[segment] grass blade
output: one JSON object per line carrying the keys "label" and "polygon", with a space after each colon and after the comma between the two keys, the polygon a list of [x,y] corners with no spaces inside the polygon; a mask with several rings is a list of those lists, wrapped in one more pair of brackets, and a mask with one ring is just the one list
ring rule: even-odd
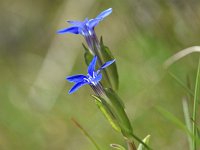
{"label": "grass blade", "polygon": [[96,142],[95,141],[83,127],[74,119],[73,118],[71,119],[74,124],[78,127],[89,140],[90,142],[91,140],[91,143],[95,146],[97,150],[101,150],[100,149]]}
{"label": "grass blade", "polygon": [[197,118],[198,102],[199,94],[198,96],[199,88],[200,72],[200,58],[199,60],[197,72],[195,85],[194,98],[193,113],[192,117],[193,121],[192,123],[193,129],[193,137],[194,135],[193,144],[193,150],[196,150],[197,148],[196,140],[197,136],[197,129],[196,122]]}
{"label": "grass blade", "polygon": [[187,89],[187,91],[190,95],[194,97],[193,91],[186,86],[178,77],[171,72],[169,72],[169,74],[172,78],[176,80],[178,84],[182,86],[186,91]]}
{"label": "grass blade", "polygon": [[154,150],[152,148],[148,146],[145,142],[142,141],[144,140],[142,140],[134,134],[132,134],[132,137],[145,147],[147,150]]}
{"label": "grass blade", "polygon": [[109,105],[105,100],[100,97],[98,97],[94,95],[91,96],[95,99],[95,103],[96,103],[98,107],[101,111],[110,124],[113,128],[114,129],[118,132],[121,132],[121,130],[117,122],[115,117],[114,116],[111,111],[111,109]]}
{"label": "grass blade", "polygon": [[166,60],[164,64],[164,67],[167,68],[169,67],[177,61],[186,56],[192,53],[196,52],[200,52],[200,46],[192,46],[194,47],[190,47],[182,50],[178,52]]}
{"label": "grass blade", "polygon": [[[143,140],[144,143],[148,145],[150,137],[150,135],[147,135]],[[146,148],[140,143],[137,149],[138,150],[146,150]]]}
{"label": "grass blade", "polygon": [[166,118],[176,125],[182,130],[190,136],[192,137],[192,134],[185,125],[185,124],[181,122],[178,118],[171,113],[160,107],[156,107],[159,112]]}
{"label": "grass blade", "polygon": [[[185,121],[186,126],[188,130],[192,133],[192,129],[191,118],[190,116],[188,103],[186,98],[183,98],[182,104],[183,106],[183,110]],[[192,144],[193,138],[192,137],[188,135],[187,138],[188,136],[189,149],[192,150],[192,146],[193,148]]]}

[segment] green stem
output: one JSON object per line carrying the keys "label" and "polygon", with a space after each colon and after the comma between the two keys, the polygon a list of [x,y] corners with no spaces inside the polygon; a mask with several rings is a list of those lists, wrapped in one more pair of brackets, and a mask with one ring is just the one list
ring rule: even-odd
{"label": "green stem", "polygon": [[100,148],[94,140],[84,128],[73,118],[71,118],[72,121],[83,133],[91,142],[95,147],[97,150],[102,150]]}
{"label": "green stem", "polygon": [[198,102],[198,96],[199,86],[199,82],[200,66],[200,60],[199,58],[198,68],[196,78],[195,88],[194,97],[193,113],[193,120],[192,124],[193,128],[193,137],[194,135],[193,142],[193,150],[196,150],[197,148],[196,142],[197,134],[196,120],[197,118]]}
{"label": "green stem", "polygon": [[187,90],[190,95],[193,96],[194,96],[193,91],[186,86],[183,82],[184,81],[182,81],[176,76],[171,72],[168,72],[171,77],[176,80],[178,84],[182,86],[185,90]]}
{"label": "green stem", "polygon": [[145,143],[141,140],[140,141],[140,137],[139,139],[135,134],[130,135],[132,136],[132,138],[136,140],[143,145],[146,149],[150,150],[154,150],[151,148]]}

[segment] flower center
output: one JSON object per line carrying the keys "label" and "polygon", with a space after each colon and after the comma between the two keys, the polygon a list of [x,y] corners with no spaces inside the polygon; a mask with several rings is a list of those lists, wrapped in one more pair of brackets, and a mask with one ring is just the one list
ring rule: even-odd
{"label": "flower center", "polygon": [[95,72],[93,72],[93,76],[92,76],[89,74],[87,74],[87,78],[85,78],[83,79],[92,85],[93,85],[95,86],[99,83],[95,81],[95,79],[97,76]]}

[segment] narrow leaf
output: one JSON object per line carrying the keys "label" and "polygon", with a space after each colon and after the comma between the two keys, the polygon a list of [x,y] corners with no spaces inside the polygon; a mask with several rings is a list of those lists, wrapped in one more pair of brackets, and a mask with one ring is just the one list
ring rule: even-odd
{"label": "narrow leaf", "polygon": [[156,107],[157,110],[167,119],[176,125],[178,126],[176,127],[178,127],[186,133],[191,136],[193,135],[191,133],[185,125],[184,123],[183,123],[171,113],[160,107]]}
{"label": "narrow leaf", "polygon": [[200,46],[192,46],[194,47],[190,47],[182,50],[178,52],[166,60],[164,64],[164,67],[167,68],[169,67],[177,61],[184,57],[189,55],[190,54],[194,53],[195,52],[200,52]]}
{"label": "narrow leaf", "polygon": [[85,51],[84,56],[85,62],[88,67],[93,58],[93,56],[87,47],[83,44],[82,44]]}
{"label": "narrow leaf", "polygon": [[[182,102],[184,115],[185,121],[186,126],[188,130],[192,133],[192,128],[191,117],[190,116],[188,103],[186,98],[183,98]],[[192,150],[192,142],[193,138],[189,135],[187,134],[188,141],[190,149],[191,150]]]}
{"label": "narrow leaf", "polygon": [[[119,81],[118,73],[116,63],[115,61],[111,66],[105,69],[104,71],[108,79],[107,79],[110,84],[111,84],[111,89],[112,87],[115,91],[116,90],[118,89]],[[108,61],[113,60],[114,58],[111,52],[107,46],[105,46],[103,42],[103,38],[101,36],[100,44],[101,50],[99,52],[99,56],[102,62],[104,63]]]}
{"label": "narrow leaf", "polygon": [[200,74],[200,57],[199,60],[197,72],[195,85],[194,98],[193,113],[193,124],[192,122],[193,130],[193,137],[194,135],[193,144],[193,150],[196,150],[197,148],[197,139],[196,141],[197,135],[197,128],[196,124],[197,118],[198,102],[199,96],[199,90]]}
{"label": "narrow leaf", "polygon": [[199,128],[197,128],[198,137],[200,140],[200,132]]}
{"label": "narrow leaf", "polygon": [[105,88],[105,92],[108,98],[107,102],[108,101],[110,101],[112,109],[113,109],[113,113],[118,121],[119,124],[122,131],[122,133],[126,138],[127,136],[127,138],[131,136],[132,132],[132,127],[129,120],[127,115],[124,109],[124,105],[122,104],[122,100],[120,98],[113,90],[109,88]]}
{"label": "narrow leaf", "polygon": [[114,129],[119,132],[121,132],[121,130],[119,126],[116,121],[116,120],[109,107],[111,107],[106,103],[105,99],[104,101],[101,97],[98,97],[94,95],[91,96],[94,98],[97,105],[103,114],[106,118],[113,128]]}
{"label": "narrow leaf", "polygon": [[76,126],[77,127],[78,127],[89,140],[95,147],[97,150],[101,150],[100,149],[96,142],[95,141],[83,127],[74,119],[73,118],[71,119],[72,121]]}
{"label": "narrow leaf", "polygon": [[105,88],[105,91],[107,96],[111,103],[111,107],[113,108],[113,113],[116,117],[119,123],[120,128],[121,128],[122,133],[125,137],[126,138],[129,140],[133,140],[134,139],[138,141],[138,142],[143,144],[145,148],[146,147],[149,150],[151,150],[152,149],[139,138],[133,133],[132,127],[130,123],[130,121],[124,109],[124,105],[121,104],[122,100],[120,98],[113,90],[109,88]]}
{"label": "narrow leaf", "polygon": [[85,51],[88,52],[89,52],[89,49],[85,46],[86,45],[82,43],[82,45]]}
{"label": "narrow leaf", "polygon": [[114,95],[112,96],[116,98],[116,99],[125,110],[125,105],[121,98],[117,95],[115,91],[110,88],[106,88],[103,90],[105,90],[107,94],[112,95]]}
{"label": "narrow leaf", "polygon": [[139,138],[134,134],[132,134],[132,137],[135,139],[141,144],[148,150],[152,150],[152,148],[151,148]]}
{"label": "narrow leaf", "polygon": [[[148,145],[149,143],[150,135],[147,135],[143,140],[144,143]],[[144,148],[144,145],[140,143],[137,149],[138,150],[147,150],[145,146]]]}

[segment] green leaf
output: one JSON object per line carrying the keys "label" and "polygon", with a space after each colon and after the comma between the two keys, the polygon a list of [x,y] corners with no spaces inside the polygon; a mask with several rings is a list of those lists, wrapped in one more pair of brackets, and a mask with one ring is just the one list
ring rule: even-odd
{"label": "green leaf", "polygon": [[[105,69],[105,71],[104,71],[106,75],[108,81],[106,82],[109,82],[111,86],[111,88],[114,88],[112,89],[117,90],[119,85],[119,78],[117,69],[116,62],[112,64],[112,65]],[[104,63],[108,61],[113,60],[114,58],[111,52],[108,47],[104,45],[102,36],[100,40],[100,44],[101,50],[99,52],[99,56],[103,64]]]}
{"label": "green leaf", "polygon": [[121,130],[119,126],[116,121],[116,119],[112,113],[109,105],[105,100],[100,97],[93,95],[91,96],[94,98],[97,105],[108,121],[111,125],[116,131],[121,132]]}
{"label": "green leaf", "polygon": [[85,62],[87,65],[88,66],[92,60],[93,58],[93,57],[90,52],[85,52],[84,54]]}
{"label": "green leaf", "polygon": [[193,144],[193,150],[196,150],[197,148],[197,139],[196,141],[197,135],[197,124],[196,126],[197,118],[198,103],[199,95],[199,90],[200,74],[200,57],[199,60],[197,72],[195,86],[194,98],[193,113],[193,118],[192,116],[193,122],[192,121],[193,131],[193,137],[194,135]]}
{"label": "green leaf", "polygon": [[93,55],[92,55],[87,47],[83,44],[82,44],[84,48],[85,52],[84,54],[85,62],[87,65],[88,66],[92,60],[93,59]]}
{"label": "green leaf", "polygon": [[115,91],[110,88],[106,88],[104,89],[108,97],[110,96],[111,97],[115,97],[115,101],[116,99],[117,103],[120,103],[120,106],[124,108],[122,109],[125,109],[125,105],[121,98],[117,95]]}
{"label": "green leaf", "polygon": [[183,121],[181,121],[171,113],[160,107],[156,107],[156,108],[165,118],[169,120],[176,125],[182,130],[190,136],[193,137],[192,134],[185,125],[185,124],[181,122]]}
{"label": "green leaf", "polygon": [[199,128],[197,128],[198,137],[200,140],[200,132]]}
{"label": "green leaf", "polygon": [[110,144],[111,147],[118,150],[126,150],[124,147],[118,144]]}
{"label": "green leaf", "polygon": [[112,107],[112,112],[117,120],[121,129],[123,135],[128,138],[131,137],[132,133],[132,127],[129,120],[127,115],[124,109],[124,106],[121,99],[120,98],[113,90],[109,88],[105,88],[105,92],[108,99],[107,101],[110,101],[111,109]]}
{"label": "green leaf", "polygon": [[[128,118],[125,111],[124,110],[124,106],[122,102],[121,104],[122,100],[119,97],[112,89],[108,88],[107,88],[103,90],[105,90],[106,96],[102,98],[103,97],[97,97],[98,99],[96,100],[101,101],[106,101],[109,107],[109,111],[108,112],[110,111],[112,115],[109,116],[111,116],[113,115],[116,120],[116,124],[119,125],[120,128],[123,135],[128,141],[131,140],[135,139],[140,143],[141,143],[149,150],[151,150],[151,148],[141,140],[133,133],[132,128],[132,127]],[[104,108],[106,108],[105,106]],[[113,118],[112,120],[114,120]]]}
{"label": "green leaf", "polygon": [[[150,135],[147,135],[142,141],[146,144],[148,145],[149,143]],[[140,143],[137,149],[138,150],[147,150],[147,148],[141,143]]]}
{"label": "green leaf", "polygon": [[82,45],[85,51],[88,52],[89,52],[89,50],[82,42]]}
{"label": "green leaf", "polygon": [[141,144],[148,150],[152,150],[152,148],[150,147],[145,143],[138,137],[134,134],[132,134],[132,138],[133,138],[139,142]]}
{"label": "green leaf", "polygon": [[[188,130],[192,133],[192,128],[191,117],[190,116],[188,103],[186,98],[185,98],[182,100],[183,110],[185,121],[186,126]],[[189,149],[192,150],[192,144],[193,138],[189,135],[187,134],[188,141],[190,149],[189,147]]]}

